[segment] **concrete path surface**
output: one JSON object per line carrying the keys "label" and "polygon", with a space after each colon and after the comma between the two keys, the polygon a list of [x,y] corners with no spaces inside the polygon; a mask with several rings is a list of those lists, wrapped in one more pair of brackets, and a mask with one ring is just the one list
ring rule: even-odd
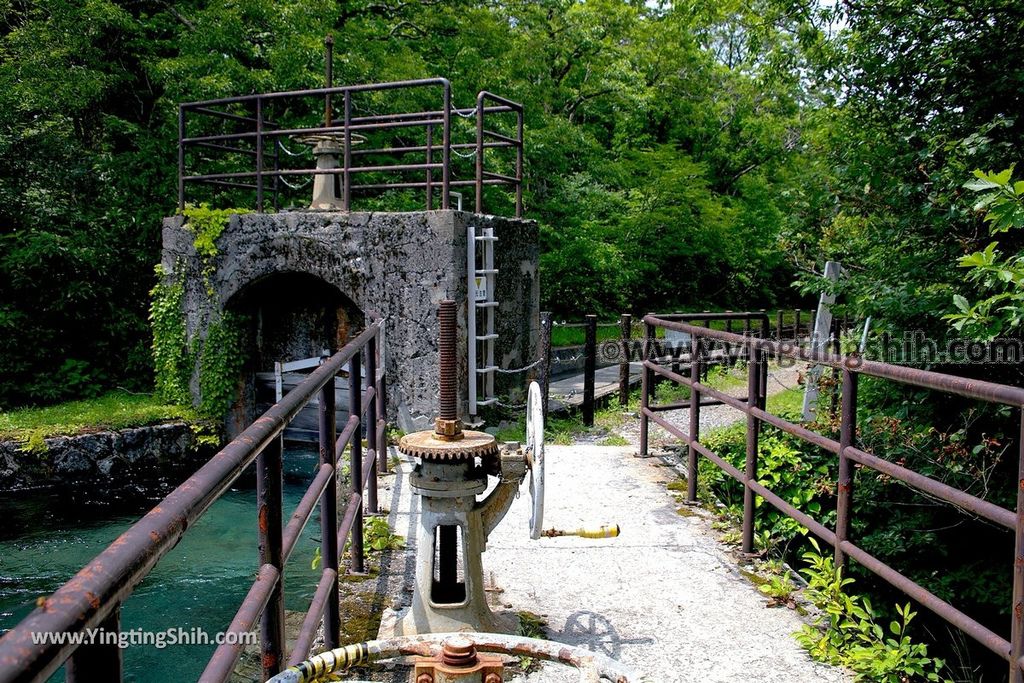
{"label": "concrete path surface", "polygon": [[[592,540],[570,537],[529,540],[528,527],[530,498],[525,489],[491,537],[483,564],[495,584],[495,597],[500,607],[544,616],[551,639],[599,651],[632,665],[656,683],[747,681],[789,683],[850,680],[843,671],[812,662],[791,636],[803,624],[798,614],[785,608],[766,608],[767,600],[739,572],[738,564],[717,541],[707,517],[700,513],[680,515],[673,494],[664,485],[677,476],[657,459],[636,459],[633,448],[589,446],[549,446],[547,450],[547,489],[544,528],[568,528],[618,523],[622,530],[618,539]],[[578,681],[577,672],[551,664],[525,678],[529,681]]]}

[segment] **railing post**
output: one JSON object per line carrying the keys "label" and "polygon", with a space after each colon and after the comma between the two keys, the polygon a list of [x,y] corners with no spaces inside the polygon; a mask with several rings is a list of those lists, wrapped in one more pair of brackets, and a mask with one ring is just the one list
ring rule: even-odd
{"label": "railing post", "polygon": [[746,451],[742,540],[742,552],[748,554],[754,553],[754,527],[755,495],[750,484],[756,481],[758,474],[758,463],[759,421],[750,410],[751,407],[760,407],[759,393],[761,352],[756,349],[752,340],[747,340],[747,351],[750,361],[748,365]]}
{"label": "railing post", "polygon": [[178,209],[179,213],[184,211],[185,207],[185,194],[184,187],[185,165],[185,145],[184,141],[186,134],[186,129],[184,107],[179,104],[178,111],[178,188]]}
{"label": "railing post", "polygon": [[550,389],[550,383],[552,359],[551,343],[552,327],[552,314],[548,312],[541,312],[539,320],[540,328],[540,385],[542,397],[542,408],[545,421],[547,420]]}
{"label": "railing post", "polygon": [[632,316],[629,314],[621,314],[619,323],[620,331],[619,393],[619,402],[620,406],[628,406],[630,388],[630,346],[632,322]]}
{"label": "railing post", "polygon": [[374,380],[376,388],[376,422],[374,426],[376,433],[377,455],[377,465],[378,473],[385,475],[388,471],[388,448],[386,433],[386,370],[380,361],[383,353],[382,349],[384,340],[383,331],[383,320],[380,320],[377,335],[374,340],[374,350],[376,355],[374,363]]}
{"label": "railing post", "polygon": [[484,148],[483,144],[484,106],[484,101],[482,93],[478,95],[476,103],[476,143],[475,166],[475,213],[482,213],[483,207],[483,199],[482,195],[483,183]]}
{"label": "railing post", "polygon": [[[339,554],[337,537],[338,515],[337,480],[338,474],[336,451],[335,382],[333,377],[320,391],[318,410],[319,424],[319,451],[321,464],[328,464],[333,467],[334,473],[321,498],[321,563],[324,571],[333,570],[337,575]],[[333,649],[339,646],[340,630],[339,597],[339,584],[336,576],[328,593],[327,604],[324,619],[324,635],[326,648]]]}
{"label": "railing post", "polygon": [[[377,413],[377,406],[376,395],[366,408],[366,418],[365,422],[367,439],[367,448],[374,454],[366,492],[367,510],[368,514],[377,514],[379,509],[378,502],[378,488],[377,484],[378,462]],[[374,336],[368,341],[365,356],[366,371],[365,376],[365,383],[367,387],[373,387],[376,393],[376,346],[377,338]]]}
{"label": "railing post", "polygon": [[443,89],[442,134],[442,209],[450,209],[450,154],[451,150],[450,127],[451,93],[451,88],[449,83],[445,82]]}
{"label": "railing post", "polygon": [[120,632],[120,605],[117,605],[99,625],[101,631],[112,635],[99,637],[111,639],[79,646],[67,661],[65,679],[66,683],[90,683],[94,681],[121,681],[123,673],[123,652],[117,643]]}
{"label": "railing post", "polygon": [[268,603],[261,616],[260,629],[261,659],[264,680],[280,672],[284,654],[285,634],[283,591],[282,538],[282,437],[277,437],[258,456],[256,466],[256,481],[258,516],[258,548],[260,565],[270,564],[278,570],[279,578],[271,593]]}
{"label": "railing post", "polygon": [[[687,503],[697,503],[698,455],[694,444],[699,441],[700,407],[701,395],[692,385],[691,388],[689,418],[689,427],[687,489]],[[690,375],[691,383],[695,384],[700,381],[703,358],[701,336],[691,335],[691,352]]]}
{"label": "railing post", "polygon": [[[656,343],[656,329],[654,325],[649,324],[645,324],[645,335],[644,358],[653,362],[658,358]],[[656,400],[656,385],[659,378],[651,371],[648,385],[649,401]],[[651,316],[656,315],[653,313],[647,313]]]}
{"label": "railing post", "polygon": [[596,328],[597,316],[588,313],[585,317],[584,376],[584,386],[582,412],[584,425],[591,428],[594,424],[595,400],[596,345]]}
{"label": "railing post", "polygon": [[653,382],[653,372],[647,367],[652,351],[651,347],[654,334],[654,326],[645,322],[645,334],[642,349],[641,399],[639,446],[639,456],[646,457],[649,453],[649,418],[647,414],[652,396]]}
{"label": "railing post", "polygon": [[426,131],[426,163],[428,166],[426,170],[426,210],[430,211],[433,207],[433,191],[432,170],[429,165],[433,163],[433,125],[428,125]]}
{"label": "railing post", "polygon": [[264,161],[263,119],[262,104],[262,98],[256,97],[256,156],[257,212],[262,214],[264,202],[264,179],[263,177]]}
{"label": "railing post", "polygon": [[797,308],[798,309],[794,309],[794,344],[799,346],[800,333],[801,321],[801,317],[802,313],[801,309]]}
{"label": "railing post", "polygon": [[857,389],[858,375],[845,366],[842,370],[842,388],[840,433],[838,463],[836,535],[834,555],[836,568],[844,567],[846,563],[846,555],[840,545],[848,539],[850,508],[852,497],[852,465],[846,453],[847,449],[854,445],[856,433]]}
{"label": "railing post", "polygon": [[[355,513],[351,532],[350,555],[350,569],[352,573],[360,574],[364,572],[363,523],[362,502],[359,501],[359,508]],[[350,466],[351,492],[362,495],[362,425],[363,421],[360,417],[359,425],[354,432],[350,446]],[[349,379],[349,415],[361,416],[362,401],[361,360],[362,353],[356,353],[351,360]]]}
{"label": "railing post", "polygon": [[343,177],[342,200],[344,210],[349,212],[351,205],[351,169],[352,165],[351,144],[351,91],[346,89],[343,96],[344,122],[343,135],[344,139],[343,160]]}
{"label": "railing post", "polygon": [[1024,655],[1024,409],[1021,409],[1021,424],[1019,433],[1017,505],[1016,510],[1015,541],[1015,559],[1013,571],[1011,642],[1010,672],[1009,681],[1013,683],[1022,683],[1024,679],[1019,663],[1020,658]]}

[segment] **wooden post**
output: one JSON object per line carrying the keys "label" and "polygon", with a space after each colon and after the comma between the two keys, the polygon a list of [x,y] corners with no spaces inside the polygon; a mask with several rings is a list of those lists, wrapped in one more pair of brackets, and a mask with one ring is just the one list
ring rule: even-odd
{"label": "wooden post", "polygon": [[748,355],[751,360],[748,366],[747,400],[748,408],[746,416],[746,445],[743,522],[742,531],[742,552],[749,554],[754,553],[754,530],[755,494],[750,484],[756,480],[758,475],[758,449],[760,421],[750,412],[749,407],[761,407],[758,395],[758,387],[760,379],[760,351],[755,349],[753,343],[748,341]]}
{"label": "wooden post", "polygon": [[846,455],[846,449],[853,446],[856,432],[857,392],[857,374],[844,367],[842,374],[842,388],[840,438],[838,460],[837,514],[836,523],[835,566],[839,568],[845,566],[846,556],[841,547],[842,542],[848,540],[849,522],[849,513],[852,495],[852,463]]}
{"label": "wooden post", "polygon": [[[694,444],[699,440],[700,409],[701,395],[695,388],[691,387],[689,418],[689,428],[687,490],[687,501],[692,504],[697,502],[698,455]],[[700,382],[702,361],[702,338],[693,334],[691,338],[691,353],[690,378],[692,383]]]}
{"label": "wooden post", "polygon": [[584,379],[584,387],[582,411],[584,425],[590,427],[594,425],[596,355],[597,351],[596,340],[596,330],[597,316],[589,313],[585,316]]}
{"label": "wooden post", "polygon": [[624,407],[628,405],[630,389],[630,349],[632,316],[629,314],[622,314],[619,321],[620,335],[619,390],[619,404]]}

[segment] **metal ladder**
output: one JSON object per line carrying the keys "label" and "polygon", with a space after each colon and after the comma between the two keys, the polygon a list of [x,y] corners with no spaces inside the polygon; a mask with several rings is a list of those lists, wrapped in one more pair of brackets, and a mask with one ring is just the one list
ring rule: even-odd
{"label": "metal ladder", "polygon": [[[469,414],[473,419],[477,414],[479,407],[496,403],[494,380],[497,369],[495,362],[495,343],[498,337],[495,331],[495,320],[498,303],[494,297],[497,270],[494,266],[494,244],[497,240],[492,228],[478,228],[474,226],[467,226],[467,266],[469,301],[467,320],[469,384],[468,391]],[[478,320],[483,323],[483,333],[479,328]]]}

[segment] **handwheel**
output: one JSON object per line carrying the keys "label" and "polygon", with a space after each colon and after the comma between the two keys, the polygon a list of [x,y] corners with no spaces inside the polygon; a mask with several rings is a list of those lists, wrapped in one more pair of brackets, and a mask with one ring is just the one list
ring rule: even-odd
{"label": "handwheel", "polygon": [[526,434],[526,454],[530,472],[530,490],[532,501],[532,508],[530,522],[530,534],[533,541],[541,538],[543,526],[545,473],[544,424],[544,411],[543,400],[540,388],[536,382],[532,382],[529,387],[527,403]]}
{"label": "handwheel", "polygon": [[[454,639],[470,643],[478,652],[530,657],[574,667],[580,670],[580,683],[598,683],[603,680],[617,683],[649,683],[650,679],[635,672],[625,665],[597,652],[552,641],[501,634],[466,632],[402,636],[384,640],[375,640],[346,646],[322,653],[269,679],[266,683],[312,683],[333,672],[356,666],[362,666],[383,660],[408,656],[439,657],[447,640]],[[349,683],[370,683],[353,681]]]}

